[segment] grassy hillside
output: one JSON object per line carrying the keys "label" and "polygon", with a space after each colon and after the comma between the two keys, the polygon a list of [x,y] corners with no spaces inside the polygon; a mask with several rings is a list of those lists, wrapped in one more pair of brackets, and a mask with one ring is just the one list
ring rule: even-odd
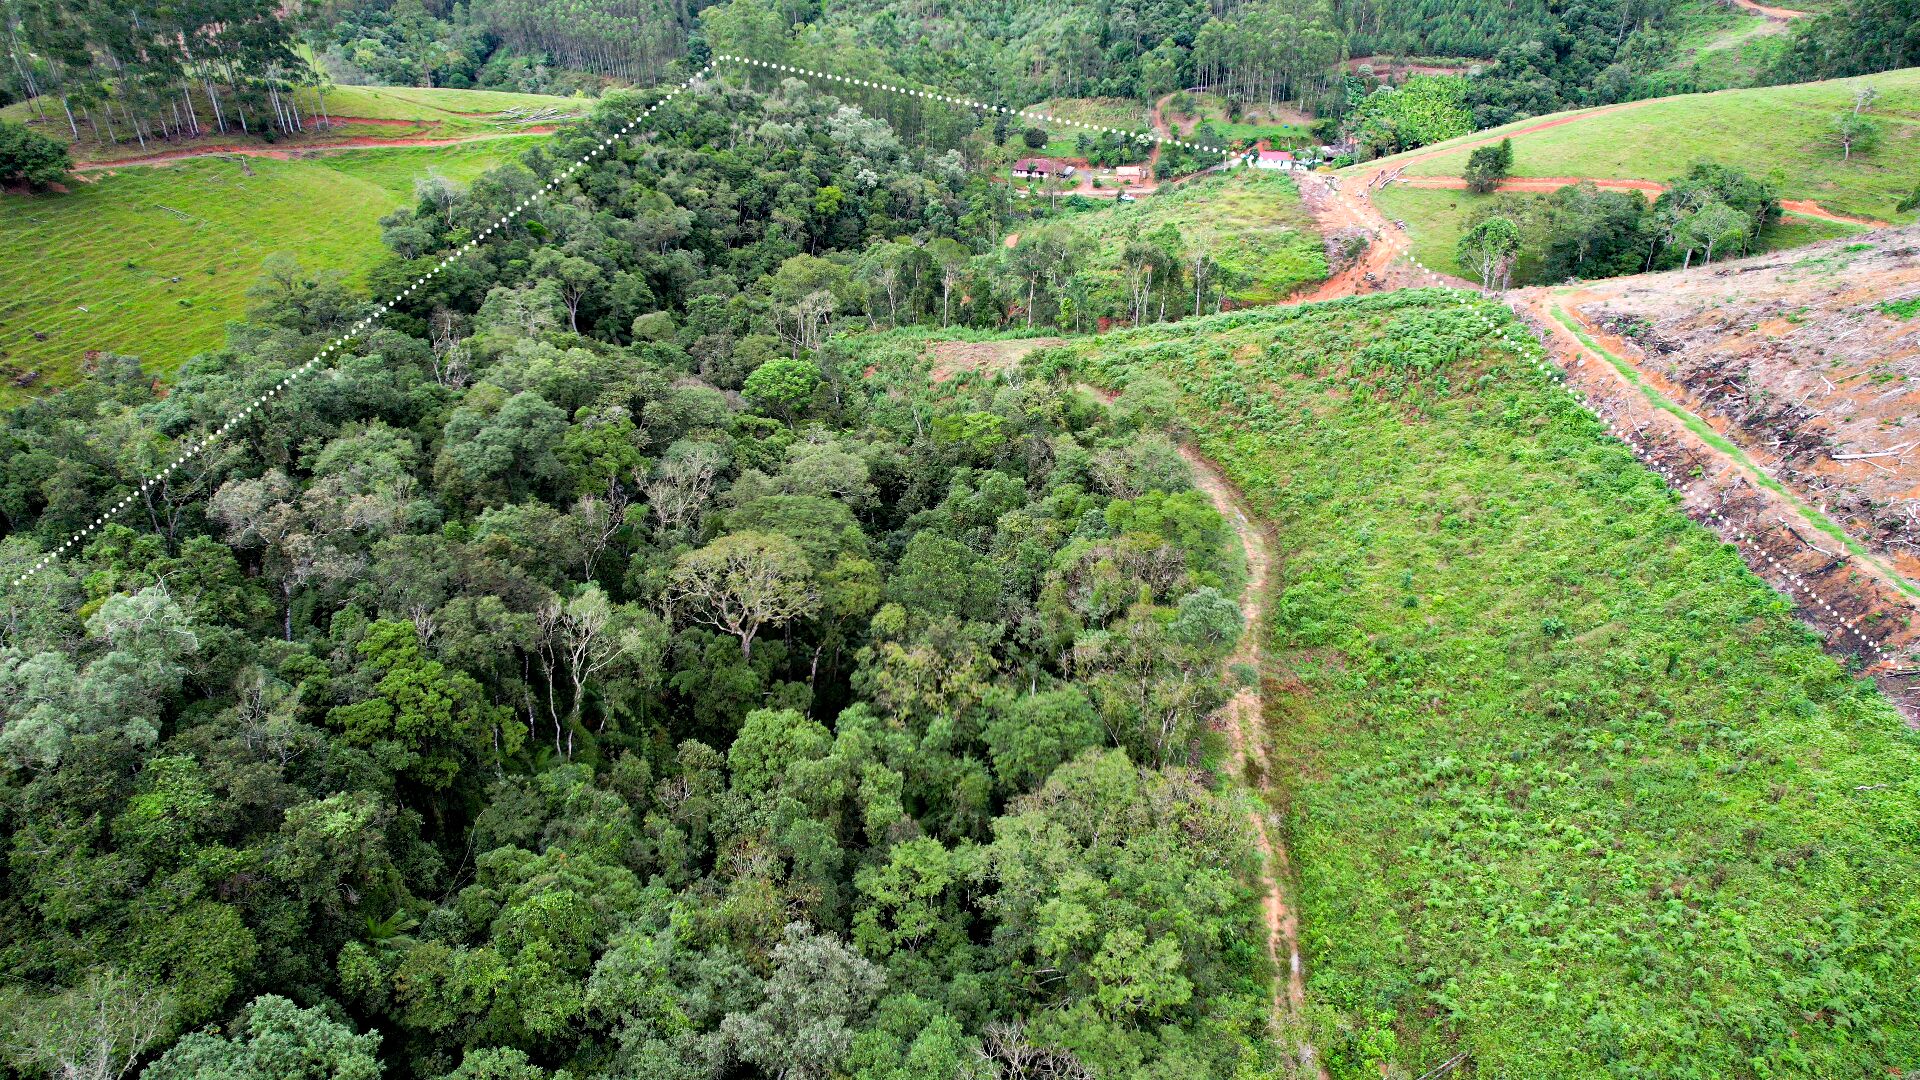
{"label": "grassy hillside", "polygon": [[1842,671],[1733,551],[1680,514],[1668,489],[1515,348],[1488,346],[1481,319],[1512,325],[1505,308],[1450,293],[1420,291],[1157,326],[1065,346],[1083,374],[1118,387],[1152,376],[1172,382],[1172,410],[1274,528],[1280,576],[1272,589],[1268,676],[1273,783],[1293,852],[1315,1042],[1335,1078],[1418,1076],[1464,1051],[1475,1076],[1855,1077],[1888,1074],[1920,1060],[1920,896],[1920,746],[1878,692]]}
{"label": "grassy hillside", "polygon": [[242,315],[264,259],[275,252],[292,252],[307,266],[360,274],[382,254],[377,219],[412,197],[413,179],[431,172],[464,181],[526,149],[538,135],[454,147],[357,150],[293,161],[266,159],[197,159],[165,167],[118,170],[61,195],[0,196],[0,266],[8,266],[10,287],[0,294],[0,405],[20,399],[22,373],[37,372],[36,389],[70,381],[89,349],[138,355],[156,372],[170,371],[191,354],[222,343],[225,323]]}
{"label": "grassy hillside", "polygon": [[1656,85],[1664,84],[1672,92],[1754,86],[1783,51],[1788,40],[1787,24],[1722,4],[1695,0],[1675,6],[1672,16],[1678,36],[1666,67],[1655,75]]}
{"label": "grassy hillside", "polygon": [[[1738,166],[1759,177],[1776,171],[1784,197],[1816,200],[1829,209],[1888,220],[1895,206],[1917,181],[1915,163],[1920,161],[1920,69],[1905,69],[1860,78],[1667,98],[1524,121],[1382,162],[1404,162],[1407,175],[1461,176],[1469,150],[1464,144],[1517,131],[1560,117],[1578,117],[1570,122],[1514,137],[1514,176],[1573,176],[1664,181],[1684,172],[1692,161],[1707,160]],[[1884,125],[1885,137],[1878,149],[1843,162],[1840,150],[1828,143],[1827,132],[1834,116],[1852,109],[1856,89],[1869,83],[1881,92],[1871,112]]]}
{"label": "grassy hillside", "polygon": [[[335,126],[275,141],[274,146],[306,146],[353,138],[453,138],[513,132],[553,116],[584,113],[591,105],[584,100],[535,94],[406,87],[334,86],[324,92],[324,114],[334,118]],[[95,140],[90,126],[81,121],[81,138],[75,141],[57,102],[45,102],[46,117],[32,101],[17,102],[0,110],[0,117],[28,124],[32,129],[68,144],[78,161],[107,161],[205,144],[230,145],[267,145],[267,141],[243,134],[235,126],[226,134],[217,133],[213,111],[203,95],[195,95],[195,107],[208,134],[197,139],[174,142],[150,140],[144,149],[136,142]],[[306,88],[297,95],[300,110],[317,121],[323,116],[321,93]]]}
{"label": "grassy hillside", "polygon": [[[1121,204],[1066,219],[1093,237],[1098,251],[1097,266],[1117,267],[1129,239],[1171,225],[1188,243],[1207,236],[1217,245],[1217,260],[1236,274],[1241,283],[1227,294],[1238,304],[1272,303],[1303,285],[1323,280],[1328,273],[1320,238],[1292,180],[1282,174],[1244,169],[1226,174],[1206,176],[1160,191],[1133,204]],[[1114,289],[1120,288],[1115,270]]]}

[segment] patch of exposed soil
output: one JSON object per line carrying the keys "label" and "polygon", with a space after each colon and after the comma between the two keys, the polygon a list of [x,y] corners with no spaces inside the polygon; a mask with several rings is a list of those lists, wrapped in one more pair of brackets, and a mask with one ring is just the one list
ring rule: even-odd
{"label": "patch of exposed soil", "polygon": [[1290,303],[1322,301],[1403,288],[1435,285],[1438,276],[1409,265],[1402,259],[1407,253],[1404,234],[1389,223],[1372,205],[1364,185],[1352,193],[1346,192],[1339,177],[1315,173],[1296,175],[1303,203],[1313,216],[1326,246],[1331,276],[1316,287],[1291,298]]}
{"label": "patch of exposed soil", "polygon": [[965,372],[980,371],[991,373],[1010,368],[1033,351],[1064,344],[1064,339],[1053,337],[1029,338],[981,342],[937,341],[928,343],[924,354],[932,361],[931,378],[937,384]]}
{"label": "patch of exposed soil", "polygon": [[1764,16],[1769,19],[1784,22],[1806,17],[1809,13],[1801,11],[1765,6],[1750,0],[1733,0],[1736,6]]}

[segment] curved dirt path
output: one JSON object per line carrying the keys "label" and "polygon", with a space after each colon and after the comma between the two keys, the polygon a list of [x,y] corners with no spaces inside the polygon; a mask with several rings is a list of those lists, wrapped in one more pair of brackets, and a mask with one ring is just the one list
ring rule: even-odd
{"label": "curved dirt path", "polygon": [[534,125],[515,131],[451,137],[382,138],[367,136],[288,146],[266,146],[254,144],[200,145],[127,158],[78,162],[70,170],[76,174],[120,168],[163,165],[200,158],[240,156],[287,160],[312,154],[358,149],[406,147],[441,147],[552,133],[558,129],[552,125]]}
{"label": "curved dirt path", "polygon": [[[1496,189],[1500,192],[1522,192],[1547,193],[1580,183],[1593,183],[1598,189],[1618,191],[1635,190],[1657,194],[1665,192],[1669,185],[1650,180],[1583,177],[1514,177],[1500,182]],[[1875,219],[1846,215],[1824,209],[1816,201],[1801,199],[1782,199],[1782,209],[1791,214],[1838,223],[1878,228],[1888,227],[1891,223]],[[1467,184],[1463,177],[1439,176],[1396,177],[1391,183],[1423,189],[1466,190]]]}
{"label": "curved dirt path", "polygon": [[1783,210],[1792,214],[1840,223],[1860,225],[1877,228],[1888,227],[1891,223],[1868,218],[1863,218],[1840,214],[1826,210],[1811,200],[1802,200],[1782,199],[1781,203]]}
{"label": "curved dirt path", "polygon": [[[1273,1009],[1276,1024],[1299,1039],[1299,1064],[1324,1080],[1328,1075],[1301,1031],[1304,1008],[1304,972],[1299,949],[1298,917],[1288,901],[1284,886],[1291,874],[1286,848],[1270,836],[1263,804],[1248,814],[1255,843],[1262,859],[1263,913],[1268,932],[1268,952],[1276,969],[1285,971],[1284,984],[1276,980]],[[1240,606],[1245,628],[1229,664],[1247,664],[1261,671],[1261,642],[1264,636],[1263,609],[1271,563],[1265,530],[1255,525],[1239,496],[1216,466],[1192,449],[1183,445],[1180,451],[1193,470],[1195,482],[1238,535],[1246,555],[1247,579]],[[1249,762],[1255,766],[1260,783],[1246,783],[1256,793],[1270,777],[1263,735],[1262,687],[1257,685],[1239,689],[1221,710],[1236,768],[1245,783],[1249,779]]]}

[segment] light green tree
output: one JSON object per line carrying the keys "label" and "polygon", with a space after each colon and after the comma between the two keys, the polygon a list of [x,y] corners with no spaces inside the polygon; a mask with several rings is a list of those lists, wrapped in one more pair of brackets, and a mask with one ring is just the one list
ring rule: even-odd
{"label": "light green tree", "polygon": [[669,575],[664,601],[670,619],[683,617],[726,632],[738,638],[743,659],[750,659],[753,641],[762,629],[809,615],[818,609],[820,599],[805,552],[795,541],[783,536],[757,532],[732,533],[681,557]]}
{"label": "light green tree", "polygon": [[142,1080],[378,1080],[383,1071],[378,1052],[380,1038],[377,1033],[358,1034],[349,1026],[329,1019],[322,1007],[302,1009],[282,996],[264,995],[246,1006],[227,1037],[208,1030],[187,1035],[142,1073]]}
{"label": "light green tree", "polygon": [[1879,121],[1857,112],[1836,114],[1831,123],[1829,131],[1832,142],[1843,150],[1843,160],[1850,160],[1851,154],[1856,151],[1870,153],[1880,141],[1883,129]]}
{"label": "light green tree", "polygon": [[773,413],[791,423],[812,401],[821,381],[821,374],[817,365],[808,360],[785,357],[777,357],[764,363],[748,377],[743,387],[743,394],[758,407]]}
{"label": "light green tree", "polygon": [[1458,243],[1457,256],[1461,267],[1476,276],[1486,288],[1504,290],[1510,285],[1512,270],[1521,248],[1521,237],[1518,227],[1506,217],[1492,217],[1482,221],[1462,235]]}

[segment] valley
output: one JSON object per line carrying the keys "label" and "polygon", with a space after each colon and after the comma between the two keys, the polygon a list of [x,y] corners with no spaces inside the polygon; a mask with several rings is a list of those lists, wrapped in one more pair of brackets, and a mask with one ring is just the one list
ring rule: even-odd
{"label": "valley", "polygon": [[1913,0],[1816,0],[1802,8],[1606,0],[1576,8],[1472,3],[943,5],[356,0],[322,9],[0,3],[0,728],[0,1075],[29,1080],[1374,1080],[1899,1077],[1920,1059],[1920,741],[1920,223]]}

